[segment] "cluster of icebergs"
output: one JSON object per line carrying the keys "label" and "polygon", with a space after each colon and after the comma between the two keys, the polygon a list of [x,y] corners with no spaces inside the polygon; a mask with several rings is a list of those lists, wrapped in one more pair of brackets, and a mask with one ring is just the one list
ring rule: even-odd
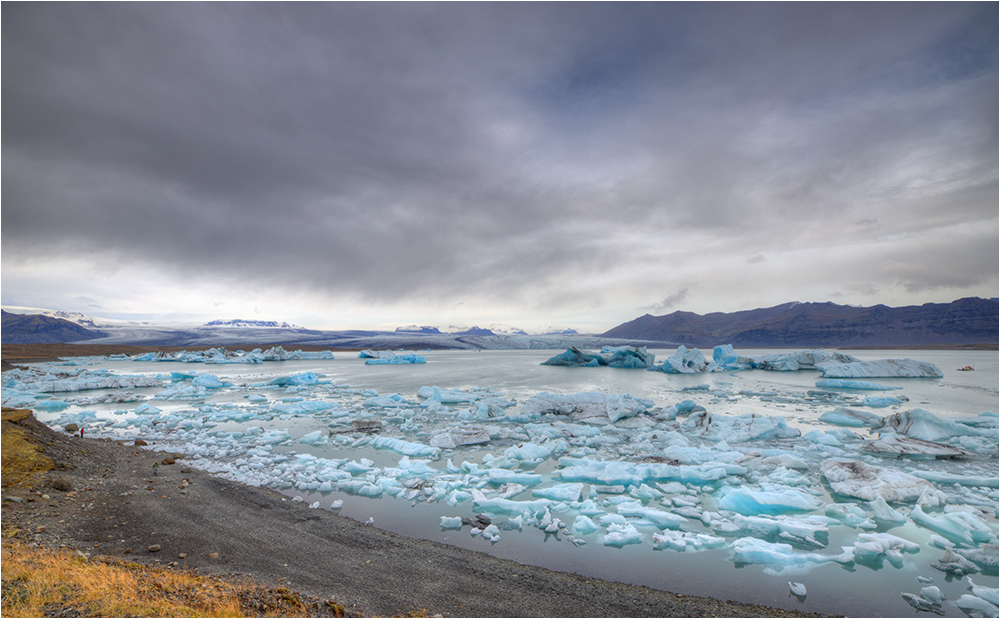
{"label": "cluster of icebergs", "polygon": [[834,378],[939,377],[944,375],[934,364],[910,359],[892,359],[873,361],[862,361],[847,354],[818,350],[809,350],[748,357],[737,355],[731,344],[714,347],[711,361],[699,349],[680,346],[675,353],[657,364],[653,354],[642,348],[628,346],[605,347],[598,353],[589,353],[573,347],[545,361],[543,365],[582,367],[597,367],[601,366],[658,371],[673,374],[684,374],[757,369],[779,371],[820,370],[825,377]]}
{"label": "cluster of icebergs", "polygon": [[[87,427],[91,437],[141,438],[187,456],[189,464],[241,482],[305,494],[315,500],[335,492],[362,497],[392,497],[415,503],[443,503],[456,511],[440,520],[442,529],[470,528],[471,534],[498,544],[507,533],[530,527],[573,544],[646,545],[655,550],[691,553],[718,550],[736,565],[759,564],[769,573],[801,573],[828,563],[855,569],[901,568],[915,561],[949,579],[997,571],[997,524],[1000,481],[997,476],[998,416],[990,410],[971,417],[942,416],[919,408],[881,416],[835,399],[815,399],[825,410],[814,430],[804,432],[779,415],[729,415],[711,411],[689,399],[660,403],[626,394],[540,392],[518,403],[488,388],[454,389],[428,385],[411,394],[381,394],[336,383],[313,371],[294,374],[259,383],[233,385],[207,373],[182,372],[149,376],[119,376],[102,369],[35,369],[3,373],[3,405],[60,411],[72,404],[87,405],[86,396],[52,406],[54,391],[142,389],[143,394],[99,401],[136,403],[104,419],[88,411],[60,415],[49,423],[58,428],[73,423]],[[711,363],[686,348],[664,362],[664,366],[712,371],[736,365],[775,370],[816,369],[827,375],[873,378],[886,367],[899,376],[918,367],[921,377],[933,372],[920,362],[863,364],[844,355],[807,351],[748,359],[730,354],[732,347],[717,347]],[[996,617],[996,589],[970,584],[971,592],[952,602],[964,612]],[[603,351],[580,365],[652,366],[652,356],[640,349]],[[900,592],[914,608],[939,608],[945,601],[938,587],[926,586],[918,593]],[[849,535],[850,543],[829,549],[831,531]],[[587,357],[572,349],[558,356],[562,363]],[[237,401],[210,403],[207,396],[227,392]],[[851,386],[861,392],[881,386]]]}

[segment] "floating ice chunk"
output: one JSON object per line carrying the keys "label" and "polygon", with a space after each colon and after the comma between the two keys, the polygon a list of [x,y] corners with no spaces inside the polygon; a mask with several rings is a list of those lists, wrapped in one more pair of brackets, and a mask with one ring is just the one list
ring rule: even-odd
{"label": "floating ice chunk", "polygon": [[749,359],[739,357],[735,352],[731,344],[715,346],[713,352],[713,360],[720,369],[727,370],[746,370],[751,369],[751,363]]}
{"label": "floating ice chunk", "polygon": [[580,535],[588,535],[596,531],[598,527],[591,518],[582,514],[577,516],[573,523],[572,528],[573,531]]}
{"label": "floating ice chunk", "polygon": [[854,561],[853,549],[849,547],[843,549],[843,553],[836,555],[797,552],[791,545],[783,543],[772,543],[752,537],[745,537],[735,540],[730,546],[733,552],[734,561],[738,563],[763,565],[773,572],[779,572],[786,568],[808,569],[825,563],[834,562],[845,564]]}
{"label": "floating ice chunk", "polygon": [[980,543],[988,542],[995,537],[990,527],[981,519],[969,512],[956,512],[946,513],[936,516],[925,513],[920,505],[916,505],[910,514],[910,518],[919,525],[937,532],[949,540],[972,547]]}
{"label": "floating ice chunk", "polygon": [[920,545],[887,533],[860,533],[854,545],[853,550],[855,561],[865,564],[874,565],[879,565],[883,556],[893,565],[898,569],[903,567],[903,553],[915,554],[919,552]]}
{"label": "floating ice chunk", "polygon": [[940,605],[944,601],[945,597],[944,595],[937,586],[927,586],[920,589],[920,597],[934,604]]}
{"label": "floating ice chunk", "polygon": [[399,394],[394,393],[386,396],[375,396],[367,399],[363,402],[363,406],[377,408],[377,407],[386,408],[415,407],[417,404],[411,401],[407,400]]}
{"label": "floating ice chunk", "polygon": [[836,447],[843,447],[843,443],[835,436],[819,430],[812,430],[801,437],[806,440],[818,444]]}
{"label": "floating ice chunk", "polygon": [[869,502],[869,505],[872,509],[874,513],[874,518],[878,521],[900,525],[905,524],[908,520],[906,516],[890,507],[882,497],[878,496],[874,500]]}
{"label": "floating ice chunk", "polygon": [[641,535],[633,525],[626,523],[625,524],[613,523],[608,526],[608,531],[603,539],[603,545],[620,548],[632,544],[639,544],[642,540]]}
{"label": "floating ice chunk", "polygon": [[535,486],[541,483],[542,479],[542,475],[515,471],[499,468],[492,468],[485,471],[491,483],[497,485],[515,483],[527,486]]}
{"label": "floating ice chunk", "polygon": [[492,439],[489,434],[484,428],[477,426],[458,426],[436,431],[432,433],[429,441],[432,446],[444,449],[453,449],[459,446],[464,445],[479,444],[488,442]]}
{"label": "floating ice chunk", "polygon": [[826,505],[825,512],[828,517],[833,518],[840,521],[846,525],[853,528],[874,529],[877,525],[867,518],[863,510],[853,503],[835,503]]}
{"label": "floating ice chunk", "polygon": [[641,347],[623,346],[621,347],[606,347],[602,349],[602,353],[610,353],[610,356],[606,358],[606,364],[608,367],[629,369],[643,369],[654,365],[655,361],[655,355],[647,351],[646,347]]}
{"label": "floating ice chunk", "polygon": [[483,529],[482,534],[483,537],[492,543],[500,542],[499,528],[495,524],[491,524]]}
{"label": "floating ice chunk", "polygon": [[807,590],[805,585],[801,583],[797,582],[792,582],[788,582],[789,588],[790,593],[795,596],[801,598],[805,598],[807,595]]}
{"label": "floating ice chunk", "polygon": [[941,604],[907,592],[900,593],[901,598],[909,604],[915,609],[919,611],[932,612],[940,613],[940,605]]}
{"label": "floating ice chunk", "polygon": [[882,418],[882,424],[875,429],[883,428],[890,429],[901,434],[928,441],[938,441],[959,436],[996,436],[996,432],[989,429],[977,429],[938,416],[924,409],[914,409]]}
{"label": "floating ice chunk", "polygon": [[764,457],[760,462],[765,465],[784,467],[788,469],[808,470],[809,466],[805,461],[790,454],[780,454],[780,455]]}
{"label": "floating ice chunk", "polygon": [[725,547],[725,538],[704,534],[676,530],[666,530],[653,534],[654,548],[658,550],[669,549],[681,552],[694,552]]}
{"label": "floating ice chunk", "polygon": [[862,405],[872,408],[884,408],[902,403],[904,400],[896,397],[880,396],[868,396],[862,399]]}
{"label": "floating ice chunk", "polygon": [[996,606],[1000,606],[1000,589],[976,585],[970,576],[966,576],[965,580],[968,584],[974,595]]}
{"label": "floating ice chunk", "polygon": [[922,458],[951,458],[970,455],[970,452],[960,448],[902,435],[888,434],[876,440],[865,442],[860,446],[859,450],[871,453]]}
{"label": "floating ice chunk", "polygon": [[543,488],[532,490],[532,495],[557,501],[568,502],[579,501],[582,495],[584,483],[563,483]]}
{"label": "floating ice chunk", "polygon": [[367,359],[365,362],[366,365],[386,365],[409,364],[425,364],[427,360],[423,356],[415,354],[404,354],[400,355],[394,355],[391,357],[384,357],[373,359]]}
{"label": "floating ice chunk", "polygon": [[643,412],[655,404],[651,401],[635,398],[630,395],[615,394],[610,396],[596,392],[562,395],[543,392],[534,396],[522,405],[520,412],[531,417],[547,413],[554,414],[568,415],[576,422],[595,423],[603,425],[612,422],[612,416],[617,419]]}
{"label": "floating ice chunk", "polygon": [[313,400],[314,401],[285,402],[277,403],[272,406],[271,412],[278,414],[293,415],[310,415],[317,412],[327,410],[333,407],[333,403]]}
{"label": "floating ice chunk", "polygon": [[867,381],[838,379],[821,379],[815,382],[816,387],[828,389],[872,390],[895,390],[901,387],[889,386]]}
{"label": "floating ice chunk", "polygon": [[199,387],[203,387],[207,389],[217,389],[228,385],[215,376],[210,374],[201,374],[192,379],[192,384]]}
{"label": "floating ice chunk", "polygon": [[933,568],[956,576],[961,577],[971,573],[976,573],[980,571],[979,567],[961,555],[957,554],[952,548],[944,548],[944,554],[941,559],[931,564]]}
{"label": "floating ice chunk", "polygon": [[545,361],[540,365],[580,367],[595,367],[604,366],[631,369],[642,369],[653,365],[656,356],[647,352],[645,347],[640,348],[628,346],[620,347],[605,347],[600,354],[588,353],[583,351],[576,347],[570,347],[564,352]]}
{"label": "floating ice chunk", "polygon": [[779,353],[755,357],[751,358],[751,364],[754,369],[777,371],[820,370],[824,364],[844,364],[858,361],[858,359],[842,353],[830,352],[819,350],[804,350],[788,353]]}
{"label": "floating ice chunk", "polygon": [[619,485],[623,487],[630,485],[638,487],[642,483],[653,481],[678,481],[683,483],[708,484],[729,475],[741,475],[746,473],[746,469],[734,464],[716,464],[710,463],[697,466],[677,466],[664,463],[652,463],[612,462],[579,458],[563,457],[558,461],[563,468],[557,471],[558,476],[567,481],[579,481],[608,487]]}
{"label": "floating ice chunk", "polygon": [[682,523],[687,522],[686,518],[651,507],[643,506],[639,501],[631,501],[618,504],[617,508],[618,514],[631,518],[640,518],[650,523],[660,529],[679,529]]}
{"label": "floating ice chunk", "polygon": [[344,503],[343,500],[338,499],[333,501],[330,508],[333,510],[336,510],[342,508]]}
{"label": "floating ice chunk", "polygon": [[833,490],[839,494],[867,501],[873,501],[880,497],[887,502],[912,501],[919,498],[925,493],[935,496],[940,494],[930,482],[897,470],[869,465],[859,461],[846,461],[831,459],[821,463],[821,471]]}
{"label": "floating ice chunk", "polygon": [[678,347],[677,351],[672,355],[666,358],[661,365],[648,368],[651,370],[674,374],[690,374],[716,371],[719,369],[715,362],[706,360],[704,354],[697,348],[689,349],[682,345]]}
{"label": "floating ice chunk", "polygon": [[881,419],[879,416],[869,412],[846,408],[838,407],[833,410],[822,414],[819,419],[823,422],[835,425],[853,427],[877,427],[881,425]]}
{"label": "floating ice chunk", "polygon": [[821,507],[823,503],[816,497],[796,489],[785,487],[777,487],[772,490],[753,490],[744,486],[736,487],[729,486],[720,490],[720,498],[716,501],[719,509],[736,512],[747,516],[756,515],[773,515],[798,512],[812,511]]}
{"label": "floating ice chunk", "polygon": [[302,443],[316,445],[325,444],[329,441],[327,437],[320,429],[307,434],[299,438],[299,442]]}
{"label": "floating ice chunk", "polygon": [[998,617],[998,606],[984,600],[976,596],[967,594],[964,594],[953,603],[964,612],[972,617]]}
{"label": "floating ice chunk", "polygon": [[541,363],[541,365],[579,367],[598,367],[602,365],[606,365],[606,360],[601,355],[592,353],[587,353],[576,347],[570,347],[564,352],[552,357]]}
{"label": "floating ice chunk", "polygon": [[875,361],[855,361],[847,363],[825,364],[821,367],[824,377],[831,378],[880,378],[903,377],[927,377],[938,378],[944,375],[935,364],[909,359],[886,359]]}
{"label": "floating ice chunk", "polygon": [[711,527],[719,535],[778,539],[782,541],[819,547],[826,547],[829,530],[827,522],[824,518],[815,516],[798,517],[782,516],[775,517],[745,516],[737,514],[731,520],[716,517],[711,520]]}
{"label": "floating ice chunk", "polygon": [[265,384],[269,386],[293,386],[310,385],[327,384],[331,381],[322,380],[320,375],[313,372],[305,372],[289,376],[275,378]]}
{"label": "floating ice chunk", "polygon": [[754,414],[735,416],[699,412],[691,414],[681,425],[682,430],[689,431],[706,440],[733,443],[743,442],[751,440],[766,440],[786,438],[795,438],[801,435],[800,430],[788,426],[783,416],[766,416]]}
{"label": "floating ice chunk", "polygon": [[996,543],[983,543],[974,548],[968,549],[960,548],[956,549],[957,553],[966,558],[985,568],[989,568],[995,571],[998,566],[998,558],[1000,558],[1000,552],[998,552],[998,547]]}
{"label": "floating ice chunk", "polygon": [[1000,478],[996,477],[977,476],[965,474],[951,474],[939,471],[916,470],[912,473],[918,477],[942,484],[956,484],[964,486],[1000,488]]}
{"label": "floating ice chunk", "polygon": [[374,447],[388,449],[407,456],[438,456],[440,453],[440,449],[436,447],[424,445],[420,443],[409,442],[394,438],[378,436],[371,437],[371,443]]}

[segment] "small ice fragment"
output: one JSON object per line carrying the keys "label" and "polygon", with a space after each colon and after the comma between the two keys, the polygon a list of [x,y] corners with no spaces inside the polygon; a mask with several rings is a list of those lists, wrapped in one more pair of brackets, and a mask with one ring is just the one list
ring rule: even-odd
{"label": "small ice fragment", "polygon": [[331,505],[331,509],[339,509],[343,507],[343,500],[334,500]]}
{"label": "small ice fragment", "polygon": [[790,582],[788,583],[791,594],[797,597],[805,598],[807,594],[807,590],[805,585],[801,583],[797,582]]}
{"label": "small ice fragment", "polygon": [[455,517],[441,516],[440,528],[445,529],[461,529],[463,525],[461,517]]}

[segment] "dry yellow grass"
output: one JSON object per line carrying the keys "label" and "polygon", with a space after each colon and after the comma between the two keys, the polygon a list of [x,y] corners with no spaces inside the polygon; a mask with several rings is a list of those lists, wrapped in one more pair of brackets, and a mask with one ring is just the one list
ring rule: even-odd
{"label": "dry yellow grass", "polygon": [[198,617],[291,616],[309,616],[309,608],[297,595],[284,589],[268,590],[254,583],[234,583],[189,572],[155,568],[104,558],[90,560],[71,551],[30,548],[18,543],[4,542],[2,552],[2,616],[7,617],[39,617],[64,609],[72,609],[81,616],[101,617]]}
{"label": "dry yellow grass", "polygon": [[30,410],[4,408],[2,412],[2,436],[0,436],[2,451],[0,455],[2,459],[2,478],[4,487],[24,485],[30,485],[40,473],[54,468],[54,464],[51,459],[39,452],[34,444],[27,440],[23,430],[17,426],[17,422],[32,414]]}

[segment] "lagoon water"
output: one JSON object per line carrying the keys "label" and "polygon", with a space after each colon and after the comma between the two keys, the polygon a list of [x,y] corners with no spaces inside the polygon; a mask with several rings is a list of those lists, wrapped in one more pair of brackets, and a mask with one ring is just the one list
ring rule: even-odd
{"label": "lagoon water", "polygon": [[[817,388],[818,371],[774,372],[755,370],[686,375],[602,367],[565,368],[539,365],[558,351],[425,351],[426,365],[367,365],[353,353],[336,353],[336,359],[223,365],[91,359],[77,369],[107,369],[115,374],[160,376],[164,386],[132,389],[136,402],[71,404],[62,410],[36,412],[41,421],[57,426],[75,420],[86,422],[89,436],[153,437],[156,449],[197,455],[193,437],[213,434],[240,437],[239,448],[192,460],[198,466],[213,466],[223,475],[246,481],[251,473],[278,480],[298,453],[346,463],[354,478],[372,480],[399,466],[405,455],[366,444],[366,438],[346,432],[352,418],[366,417],[386,421],[382,435],[427,446],[431,430],[459,423],[460,403],[432,412],[415,405],[399,410],[363,406],[371,396],[397,394],[416,404],[420,387],[437,386],[446,389],[487,388],[513,402],[511,412],[540,392],[626,394],[652,401],[659,410],[689,399],[714,414],[783,416],[788,425],[806,432],[833,429],[818,418],[838,405],[867,410],[881,416],[922,407],[941,417],[969,417],[1000,409],[998,358],[996,351],[841,351],[863,360],[907,357],[936,364],[945,377],[932,379],[871,379],[895,390],[868,392]],[[435,540],[549,568],[673,591],[847,616],[915,616],[919,614],[899,594],[918,594],[929,578],[948,599],[938,610],[944,616],[967,616],[953,601],[970,591],[967,583],[930,566],[945,553],[933,544],[937,533],[910,520],[896,526],[879,523],[878,529],[919,545],[919,551],[904,553],[901,562],[886,561],[810,564],[808,569],[734,562],[731,535],[724,546],[691,553],[656,549],[652,537],[657,528],[639,526],[640,542],[617,548],[602,543],[607,527],[570,541],[570,526],[556,534],[526,524],[520,531],[503,529],[511,515],[489,514],[501,526],[499,542],[491,543],[465,526],[460,530],[441,528],[441,517],[472,517],[481,512],[471,501],[424,500],[408,490],[396,499],[386,493],[375,499],[337,490],[322,492],[280,483],[282,493],[326,509],[342,500],[341,515],[409,536]],[[998,476],[996,447],[958,460],[898,460],[858,454],[856,441],[828,453],[802,438],[733,443],[729,450],[784,449],[809,462],[807,490],[825,503],[866,503],[832,494],[819,471],[819,463],[829,457],[847,457],[905,471],[924,470],[991,478]],[[437,456],[411,456],[440,471],[440,479],[456,480],[463,462],[485,465],[529,438],[522,425],[499,418],[463,422],[493,428],[491,442],[443,451]],[[571,454],[596,460],[631,461],[664,454],[650,451],[650,433],[677,431],[676,422],[659,421],[654,425],[629,428],[600,427],[603,440],[571,439]],[[971,505],[997,542],[997,485],[970,487],[939,484],[950,504]],[[690,485],[677,502],[677,485],[652,489],[657,495],[642,502],[665,511],[691,500],[706,511],[715,511],[718,484]],[[171,383],[170,372],[210,374],[231,385],[181,399],[157,398]],[[795,547],[795,551],[835,555],[855,544],[864,530],[831,523],[824,548]],[[522,465],[516,470],[543,476],[539,489],[558,483],[561,466],[557,455],[536,465]],[[261,386],[268,381],[306,372],[321,374],[325,383],[292,387]],[[904,396],[909,400],[887,408],[865,408],[860,399],[870,395]],[[284,413],[279,405],[313,401],[329,402],[330,408],[309,413]],[[996,563],[971,576],[978,586],[998,587]],[[253,442],[254,428],[287,432],[288,439],[273,443]],[[596,503],[614,515],[614,494],[597,493],[590,483],[586,490]],[[717,535],[700,520],[691,517],[680,527],[686,532]],[[789,593],[789,581],[805,583],[808,593],[804,600]],[[576,512],[553,507],[552,515],[572,526]],[[312,445],[297,439],[317,431],[327,439]],[[743,356],[773,354],[777,350],[736,350]],[[711,448],[718,445],[692,438],[690,445]],[[530,487],[514,500],[535,500]],[[85,391],[71,396],[90,397],[111,391]],[[867,428],[850,428],[862,438],[869,439]],[[484,482],[479,487],[494,494],[499,489]],[[147,403],[159,412],[135,411]],[[675,351],[655,350],[659,360]],[[836,402],[815,392],[834,392]],[[892,505],[905,514],[913,505]],[[752,482],[736,476],[730,485]],[[967,364],[976,368],[971,372],[956,371]]]}

